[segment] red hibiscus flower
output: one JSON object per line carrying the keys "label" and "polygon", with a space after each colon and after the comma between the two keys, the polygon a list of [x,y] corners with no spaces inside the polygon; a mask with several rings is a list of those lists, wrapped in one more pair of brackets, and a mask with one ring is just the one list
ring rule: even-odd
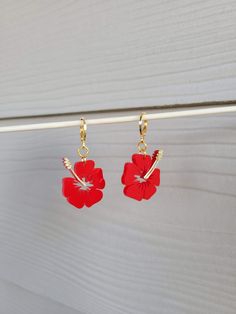
{"label": "red hibiscus flower", "polygon": [[[125,185],[124,190],[124,194],[127,196],[140,201],[143,199],[147,200],[151,198],[156,191],[156,186],[160,186],[160,169],[155,168],[147,179],[144,178],[145,174],[149,171],[153,164],[155,158],[149,155],[139,154],[135,154],[131,157],[133,162],[129,162],[125,164],[123,173],[121,181]],[[158,156],[158,151],[156,151],[154,156]]]}
{"label": "red hibiscus flower", "polygon": [[74,178],[69,177],[63,178],[62,183],[62,191],[63,195],[67,198],[67,201],[77,208],[81,208],[85,206],[89,207],[98,202],[102,199],[103,195],[102,191],[99,189],[103,189],[105,186],[105,182],[103,177],[103,173],[101,168],[94,168],[95,164],[93,160],[86,160],[88,161],[83,161],[75,163],[74,167],[74,171],[79,178],[85,183],[83,184]]}

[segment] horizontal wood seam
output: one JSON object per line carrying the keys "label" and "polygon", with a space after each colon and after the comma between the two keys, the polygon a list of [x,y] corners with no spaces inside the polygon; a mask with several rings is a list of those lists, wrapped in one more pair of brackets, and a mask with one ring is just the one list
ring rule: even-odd
{"label": "horizontal wood seam", "polygon": [[216,106],[229,105],[235,105],[236,107],[236,100],[230,100],[226,101],[215,101],[195,103],[177,104],[169,104],[153,106],[142,106],[122,108],[107,109],[95,110],[82,111],[72,112],[59,113],[47,114],[33,115],[6,117],[0,118],[0,121],[17,120],[26,119],[49,118],[54,118],[64,116],[70,116],[90,114],[100,114],[105,113],[103,114],[113,113],[132,112],[139,110],[140,112],[144,111],[153,110],[159,110],[180,109],[206,107]]}

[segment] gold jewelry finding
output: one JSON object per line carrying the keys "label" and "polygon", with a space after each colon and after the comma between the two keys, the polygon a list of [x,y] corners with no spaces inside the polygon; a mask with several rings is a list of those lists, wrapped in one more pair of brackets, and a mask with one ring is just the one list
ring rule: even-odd
{"label": "gold jewelry finding", "polygon": [[80,182],[83,186],[86,186],[85,182],[76,174],[72,167],[72,165],[70,161],[67,157],[64,157],[63,160],[64,167],[69,170],[76,180]]}
{"label": "gold jewelry finding", "polygon": [[142,113],[141,113],[139,121],[139,125],[140,137],[143,137],[144,138],[147,132],[147,129],[148,123],[147,119],[144,119],[144,117],[146,113],[144,112]]}
{"label": "gold jewelry finding", "polygon": [[80,134],[81,142],[85,142],[86,140],[87,125],[85,120],[86,119],[82,118],[80,120]]}
{"label": "gold jewelry finding", "polygon": [[163,150],[159,150],[158,154],[156,155],[155,160],[152,165],[148,172],[147,172],[143,178],[146,180],[149,178],[154,171],[159,161],[162,159],[163,155]]}
{"label": "gold jewelry finding", "polygon": [[86,122],[84,118],[81,118],[80,121],[80,132],[81,146],[79,147],[77,151],[79,156],[81,157],[82,161],[86,161],[86,159],[89,153],[89,149],[86,145],[86,140],[87,126]]}
{"label": "gold jewelry finding", "polygon": [[147,119],[144,118],[145,112],[141,113],[139,121],[139,128],[140,136],[140,140],[137,145],[138,149],[139,152],[146,155],[147,145],[145,141],[145,137],[147,132],[148,123]]}

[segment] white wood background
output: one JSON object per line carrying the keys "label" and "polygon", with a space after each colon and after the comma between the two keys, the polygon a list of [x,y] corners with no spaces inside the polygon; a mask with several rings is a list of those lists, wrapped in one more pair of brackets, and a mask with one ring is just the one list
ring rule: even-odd
{"label": "white wood background", "polygon": [[84,1],[46,0],[0,0],[0,44],[1,76],[0,115],[6,117],[10,116],[83,111],[112,108],[124,108],[134,106],[170,104],[235,99],[236,71],[236,0],[166,0],[128,0],[124,1],[94,0]]}
{"label": "white wood background", "polygon": [[[1,151],[0,165],[0,314],[232,314],[236,314],[236,114],[226,114],[203,117],[156,121],[151,121],[147,136],[150,152],[161,146],[166,153],[161,163],[161,188],[151,201],[139,203],[123,196],[120,181],[123,165],[135,151],[138,138],[138,126],[134,123],[119,125],[91,126],[88,130],[88,143],[92,158],[103,168],[107,184],[103,201],[92,208],[77,211],[67,203],[61,195],[61,177],[68,175],[61,165],[61,157],[65,155],[76,162],[76,150],[79,144],[79,132],[78,128],[0,134]],[[95,112],[101,109],[117,109],[146,106],[236,99],[236,2],[227,0],[135,1],[0,1],[0,65],[1,69],[0,102],[0,118],[21,118],[17,120],[2,120],[0,124],[32,123],[45,120],[36,115],[96,111],[92,114],[85,114],[86,118],[102,116]],[[53,118],[59,120],[80,118],[75,115]],[[119,115],[130,113],[120,111]]]}

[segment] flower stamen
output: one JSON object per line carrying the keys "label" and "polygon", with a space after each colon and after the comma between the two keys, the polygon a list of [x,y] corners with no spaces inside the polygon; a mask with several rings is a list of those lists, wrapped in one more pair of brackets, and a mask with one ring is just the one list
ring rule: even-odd
{"label": "flower stamen", "polygon": [[78,177],[78,176],[72,168],[72,165],[70,161],[67,157],[64,157],[63,160],[64,167],[69,170],[72,175],[73,175],[75,179],[83,185],[85,186],[85,182]]}
{"label": "flower stamen", "polygon": [[154,171],[156,167],[156,166],[161,159],[163,155],[163,150],[159,150],[158,152],[159,153],[154,156],[154,160],[150,168],[143,178],[143,179],[147,180],[151,175]]}
{"label": "flower stamen", "polygon": [[142,177],[138,175],[133,176],[135,177],[137,182],[141,183],[146,182],[146,181],[147,180]]}
{"label": "flower stamen", "polygon": [[73,184],[81,189],[79,190],[90,190],[90,187],[94,186],[93,185],[92,183],[88,182],[85,181],[85,177],[84,179],[83,177],[81,181],[84,183],[82,183],[78,181]]}

